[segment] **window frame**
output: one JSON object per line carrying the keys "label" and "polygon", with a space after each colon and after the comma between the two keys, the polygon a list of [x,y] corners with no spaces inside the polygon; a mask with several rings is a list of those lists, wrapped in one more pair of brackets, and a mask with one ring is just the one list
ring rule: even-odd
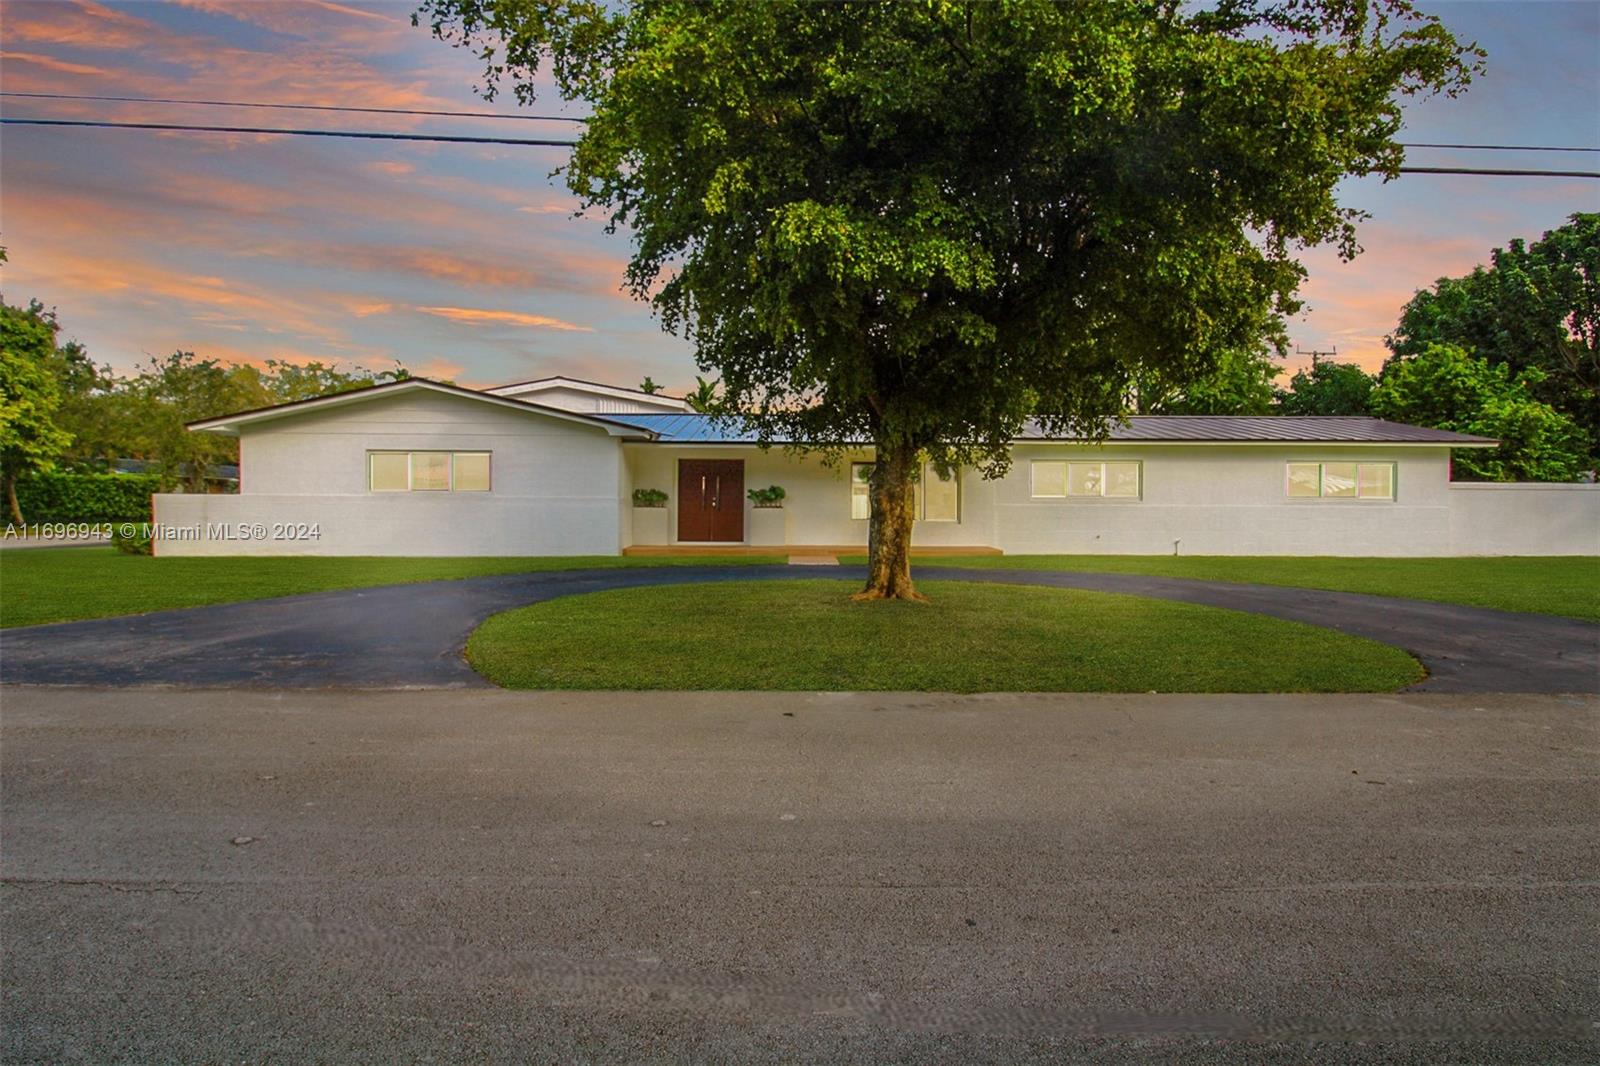
{"label": "window frame", "polygon": [[[477,449],[465,449],[461,450],[433,448],[391,449],[366,449],[367,494],[398,495],[417,493],[438,494],[486,495],[494,491],[493,450]],[[414,487],[414,456],[419,454],[441,454],[449,457],[446,463],[447,483],[444,488],[424,489]],[[405,456],[406,487],[402,489],[379,489],[374,487],[374,457],[381,456]],[[486,487],[482,489],[461,489],[456,486],[456,468],[457,456],[484,456],[488,465]]]}
{"label": "window frame", "polygon": [[[961,520],[962,503],[961,472],[959,466],[953,470],[950,481],[955,491],[955,515],[949,518],[928,518],[926,493],[923,488],[923,481],[930,477],[939,477],[932,461],[925,461],[919,466],[917,480],[914,484],[914,522],[930,522],[936,524],[959,524]],[[870,472],[864,481],[857,474],[858,469],[865,468],[869,471],[876,465],[874,461],[850,461],[850,513],[852,521],[870,521]],[[865,514],[856,515],[856,500],[865,498]],[[858,485],[866,491],[857,492]]]}
{"label": "window frame", "polygon": [[[870,472],[876,462],[864,461],[851,461],[849,465],[850,469],[850,517],[852,521],[869,521],[871,516],[870,481]],[[856,502],[857,498],[864,498],[866,502],[865,514],[856,515]],[[856,471],[861,468],[866,468],[869,472],[865,479],[859,478]],[[866,488],[864,493],[858,494],[857,489],[858,485]]]}
{"label": "window frame", "polygon": [[[1395,503],[1398,498],[1398,462],[1394,460],[1369,461],[1344,459],[1336,460],[1320,460],[1300,459],[1284,461],[1283,490],[1285,499],[1292,502],[1315,502],[1332,501],[1340,503]],[[1351,465],[1355,467],[1354,492],[1349,495],[1329,495],[1326,489],[1326,468],[1330,465],[1340,466]],[[1361,494],[1364,468],[1385,467],[1389,471],[1387,481],[1389,492],[1383,496]],[[1317,467],[1317,495],[1295,495],[1292,491],[1292,467]]]}
{"label": "window frame", "polygon": [[[916,489],[916,521],[938,524],[959,524],[961,520],[962,500],[960,467],[953,468],[949,483],[939,477],[935,464],[931,461],[925,461],[922,465],[919,479]],[[929,518],[927,514],[927,493],[924,486],[931,478],[952,485],[955,497],[954,515],[947,518]]]}
{"label": "window frame", "polygon": [[[1115,503],[1127,503],[1143,501],[1143,459],[1040,459],[1036,458],[1029,461],[1030,499],[1045,500],[1101,501]],[[1108,468],[1113,465],[1131,466],[1135,469],[1136,491],[1133,495],[1114,495],[1106,492],[1110,481]],[[1094,494],[1072,492],[1074,466],[1099,466],[1099,474],[1097,483],[1099,491]],[[1058,465],[1062,467],[1062,493],[1041,493],[1038,488],[1038,468],[1042,466]]]}

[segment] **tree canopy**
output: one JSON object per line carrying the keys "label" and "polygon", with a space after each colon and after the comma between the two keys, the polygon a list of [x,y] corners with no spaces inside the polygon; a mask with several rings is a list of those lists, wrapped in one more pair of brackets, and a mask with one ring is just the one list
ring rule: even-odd
{"label": "tree canopy", "polygon": [[71,442],[71,435],[58,423],[61,393],[53,367],[57,360],[56,338],[58,327],[54,316],[35,301],[25,309],[0,302],[0,478],[4,484],[7,510],[12,521],[20,525],[24,522],[14,488],[19,477],[50,467]]}
{"label": "tree canopy", "polygon": [[1463,88],[1479,54],[1400,0],[1229,0],[1205,10],[1169,1],[820,4],[643,0],[620,4],[542,0],[424,0],[418,14],[441,39],[474,49],[484,59],[487,96],[510,84],[519,101],[533,101],[546,70],[560,96],[587,105],[590,117],[564,175],[579,200],[634,236],[626,284],[695,345],[698,366],[721,377],[724,410],[737,413],[766,440],[798,441],[834,457],[856,441],[874,444],[869,595],[908,597],[912,480],[922,458],[1004,472],[1013,435],[1032,416],[1054,432],[1101,436],[1137,385],[1159,395],[1210,372],[1222,353],[1256,348],[1268,318],[1296,310],[1297,247],[1332,241],[1353,255],[1355,216],[1336,201],[1335,186],[1346,174],[1396,173],[1402,96]]}
{"label": "tree canopy", "polygon": [[1595,444],[1600,444],[1600,213],[1578,213],[1531,245],[1519,239],[1492,251],[1489,263],[1460,278],[1441,278],[1431,288],[1418,291],[1402,312],[1401,321],[1388,341],[1395,362],[1413,359],[1436,343],[1463,347],[1495,366],[1505,366],[1514,378],[1532,368],[1540,373],[1528,386],[1533,395],[1576,420]]}
{"label": "tree canopy", "polygon": [[1494,451],[1460,449],[1454,453],[1453,476],[1463,480],[1520,481],[1572,481],[1590,467],[1588,434],[1570,417],[1535,397],[1545,377],[1540,369],[1530,366],[1514,377],[1506,363],[1493,364],[1458,347],[1434,344],[1386,367],[1370,396],[1372,412],[1382,418],[1495,438],[1502,442]]}
{"label": "tree canopy", "polygon": [[1291,379],[1289,389],[1278,393],[1278,410],[1281,414],[1295,416],[1320,415],[1366,415],[1371,413],[1370,398],[1375,379],[1357,364],[1321,360],[1296,372]]}

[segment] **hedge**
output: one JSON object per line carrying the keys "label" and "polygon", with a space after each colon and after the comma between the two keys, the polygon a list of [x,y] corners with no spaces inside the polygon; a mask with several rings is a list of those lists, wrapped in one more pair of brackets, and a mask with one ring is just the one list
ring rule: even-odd
{"label": "hedge", "polygon": [[153,474],[108,474],[49,472],[31,475],[19,481],[16,487],[18,502],[24,519],[28,524],[69,522],[118,521],[146,522],[151,519],[151,495],[160,491],[161,477]]}

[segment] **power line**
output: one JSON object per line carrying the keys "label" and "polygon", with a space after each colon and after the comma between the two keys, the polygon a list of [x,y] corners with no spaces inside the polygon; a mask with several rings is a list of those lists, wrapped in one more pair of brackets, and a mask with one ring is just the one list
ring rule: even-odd
{"label": "power line", "polygon": [[585,123],[586,118],[555,115],[535,115],[464,111],[391,108],[284,103],[204,100],[108,95],[93,95],[8,91],[0,91],[0,97],[89,101],[129,102],[184,105],[365,113],[442,117],[501,119],[528,121],[557,121]]}
{"label": "power line", "polygon": [[1441,167],[1416,167],[1402,166],[1397,168],[1397,172],[1403,174],[1466,175],[1491,176],[1521,176],[1600,179],[1600,172],[1517,169]]}
{"label": "power line", "polygon": [[574,147],[577,142],[569,140],[402,133],[344,130],[325,130],[232,126],[202,126],[160,123],[114,122],[87,120],[47,119],[2,117],[0,123],[37,126],[102,128],[163,131],[275,135],[381,140],[531,146]]}
{"label": "power line", "polygon": [[[380,132],[375,131],[329,130],[234,126],[202,126],[186,124],[2,117],[0,123],[6,124],[57,127],[96,128],[208,133],[298,136],[379,140],[554,147],[575,147],[577,142],[571,140]],[[1450,167],[1416,167],[1400,166],[1396,172],[1417,174],[1577,178],[1600,179],[1600,172]]]}
{"label": "power line", "polygon": [[1571,153],[1582,152],[1600,152],[1600,147],[1572,147],[1482,144],[1434,143],[1420,142],[1401,142],[1400,146],[1405,148],[1495,151],[1518,151]]}
{"label": "power line", "polygon": [[[13,91],[0,91],[0,97],[110,102],[129,102],[192,106],[230,107],[423,116],[516,120],[521,121],[559,121],[585,124],[587,118],[561,115],[532,115],[469,111],[368,107],[357,106],[167,98],[118,95],[74,94]],[[1487,151],[1584,152],[1600,154],[1600,147],[1583,147],[1423,142],[1400,142],[1398,146],[1406,148]]]}

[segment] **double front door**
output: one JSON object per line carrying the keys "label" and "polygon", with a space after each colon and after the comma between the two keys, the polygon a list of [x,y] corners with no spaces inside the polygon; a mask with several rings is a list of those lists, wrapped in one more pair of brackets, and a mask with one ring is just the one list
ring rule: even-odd
{"label": "double front door", "polygon": [[680,460],[678,491],[678,541],[683,542],[742,542],[744,538],[744,465],[742,460]]}

